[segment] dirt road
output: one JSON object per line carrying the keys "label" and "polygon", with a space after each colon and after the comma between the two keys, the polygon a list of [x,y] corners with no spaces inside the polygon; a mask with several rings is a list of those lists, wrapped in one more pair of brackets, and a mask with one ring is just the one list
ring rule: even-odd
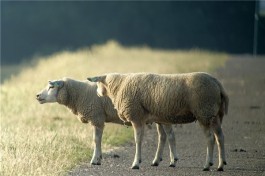
{"label": "dirt road", "polygon": [[243,57],[233,57],[227,62],[224,68],[218,70],[214,75],[221,80],[229,95],[230,99],[229,111],[228,116],[224,116],[223,128],[225,139],[226,156],[228,165],[224,167],[225,172],[217,172],[216,169],[218,164],[217,157],[217,148],[215,147],[214,165],[209,172],[202,171],[206,155],[206,140],[198,123],[194,123],[175,127],[176,143],[179,159],[177,166],[174,168],[169,167],[169,152],[168,147],[165,148],[163,160],[158,167],[152,167],[151,163],[155,154],[157,142],[157,135],[155,126],[151,129],[146,129],[142,151],[142,163],[139,170],[134,170],[130,169],[134,156],[135,150],[135,146],[133,141],[125,145],[121,148],[108,153],[103,154],[102,166],[90,166],[88,161],[68,174],[71,175],[87,175],[104,175],[108,176],[127,175],[148,175],[146,176],[163,175],[167,176],[174,175],[216,175],[229,176],[234,175],[238,176],[245,175],[260,175],[265,176],[265,58],[253,58],[245,56]]}

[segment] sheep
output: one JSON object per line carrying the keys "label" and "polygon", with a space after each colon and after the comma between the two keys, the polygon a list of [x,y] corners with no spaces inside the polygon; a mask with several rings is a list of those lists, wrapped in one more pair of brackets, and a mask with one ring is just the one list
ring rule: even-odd
{"label": "sheep", "polygon": [[[131,123],[125,123],[121,120],[118,117],[117,111],[115,110],[111,101],[108,97],[98,97],[96,91],[97,91],[97,87],[96,83],[92,83],[88,81],[80,81],[67,78],[60,79],[62,80],[49,81],[48,85],[39,93],[36,95],[36,99],[38,100],[40,104],[57,102],[58,103],[66,106],[73,114],[77,115],[78,118],[82,123],[86,123],[90,122],[94,129],[93,138],[94,145],[94,149],[93,156],[90,163],[93,165],[101,165],[102,154],[101,147],[101,142],[104,125],[105,122],[110,122],[118,124],[125,124],[131,126]],[[169,137],[169,143],[171,159],[170,164],[171,167],[174,167],[177,158],[174,133],[171,125],[165,125],[157,124],[158,138],[158,145],[156,154],[152,164],[153,166],[157,166],[162,159],[162,154],[164,146],[166,142],[166,135],[170,136]]]}
{"label": "sheep", "polygon": [[206,73],[200,72],[193,73],[169,74],[135,73],[122,74],[116,73],[112,73],[101,76],[92,77],[87,79],[92,82],[97,82],[98,87],[97,91],[99,96],[109,96],[118,112],[119,117],[126,122],[131,122],[134,129],[136,148],[135,156],[131,169],[139,169],[139,158],[141,158],[141,147],[144,129],[143,124],[147,122],[153,122],[165,124],[180,124],[198,121],[202,128],[207,139],[207,155],[205,164],[203,170],[208,172],[213,163],[213,159],[214,137],[218,146],[219,160],[218,171],[223,171],[223,166],[226,165],[224,142],[224,137],[221,126],[223,117],[228,111],[229,98],[220,82],[215,78]]}

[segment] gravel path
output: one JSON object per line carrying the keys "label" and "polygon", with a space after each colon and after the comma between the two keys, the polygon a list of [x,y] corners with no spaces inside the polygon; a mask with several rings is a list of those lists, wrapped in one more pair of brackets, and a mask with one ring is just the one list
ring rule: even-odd
{"label": "gravel path", "polygon": [[202,169],[205,161],[206,153],[206,140],[198,123],[195,123],[174,127],[176,138],[176,143],[179,159],[176,168],[169,167],[169,152],[168,147],[165,147],[163,160],[158,167],[152,167],[151,163],[155,154],[157,142],[157,135],[155,126],[151,129],[146,129],[142,151],[142,163],[139,170],[134,170],[130,169],[134,157],[135,149],[134,140],[126,144],[122,147],[114,151],[103,154],[102,166],[90,166],[88,161],[67,174],[72,176],[81,175],[87,176],[92,175],[96,176],[99,175],[113,176],[122,175],[149,175],[147,176],[163,175],[167,176],[174,175],[225,175],[229,176],[254,175],[260,175],[265,176],[265,58],[253,58],[244,56],[242,57],[233,57],[226,63],[225,67],[218,70],[215,75],[224,85],[230,97],[229,112],[228,116],[224,117],[223,129],[225,137],[225,144],[227,161],[228,165],[224,167],[225,172],[217,172],[216,169],[218,164],[217,157],[217,148],[215,147],[214,156],[215,162],[210,172],[203,172]]}

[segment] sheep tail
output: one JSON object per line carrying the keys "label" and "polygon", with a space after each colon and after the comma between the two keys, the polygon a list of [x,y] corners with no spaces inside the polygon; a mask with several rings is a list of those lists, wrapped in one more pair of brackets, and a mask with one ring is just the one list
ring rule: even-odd
{"label": "sheep tail", "polygon": [[224,113],[227,114],[228,114],[228,108],[229,102],[229,98],[223,87],[221,87],[221,96],[222,104],[224,108]]}
{"label": "sheep tail", "polygon": [[216,79],[216,81],[220,88],[221,104],[219,112],[219,117],[222,124],[222,122],[224,114],[228,114],[229,98],[224,88],[220,82]]}

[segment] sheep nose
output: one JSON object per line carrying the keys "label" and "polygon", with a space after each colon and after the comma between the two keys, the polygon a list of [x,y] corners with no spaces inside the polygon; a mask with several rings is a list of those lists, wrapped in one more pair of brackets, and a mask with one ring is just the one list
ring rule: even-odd
{"label": "sheep nose", "polygon": [[39,98],[40,94],[38,94],[37,93],[36,98]]}

